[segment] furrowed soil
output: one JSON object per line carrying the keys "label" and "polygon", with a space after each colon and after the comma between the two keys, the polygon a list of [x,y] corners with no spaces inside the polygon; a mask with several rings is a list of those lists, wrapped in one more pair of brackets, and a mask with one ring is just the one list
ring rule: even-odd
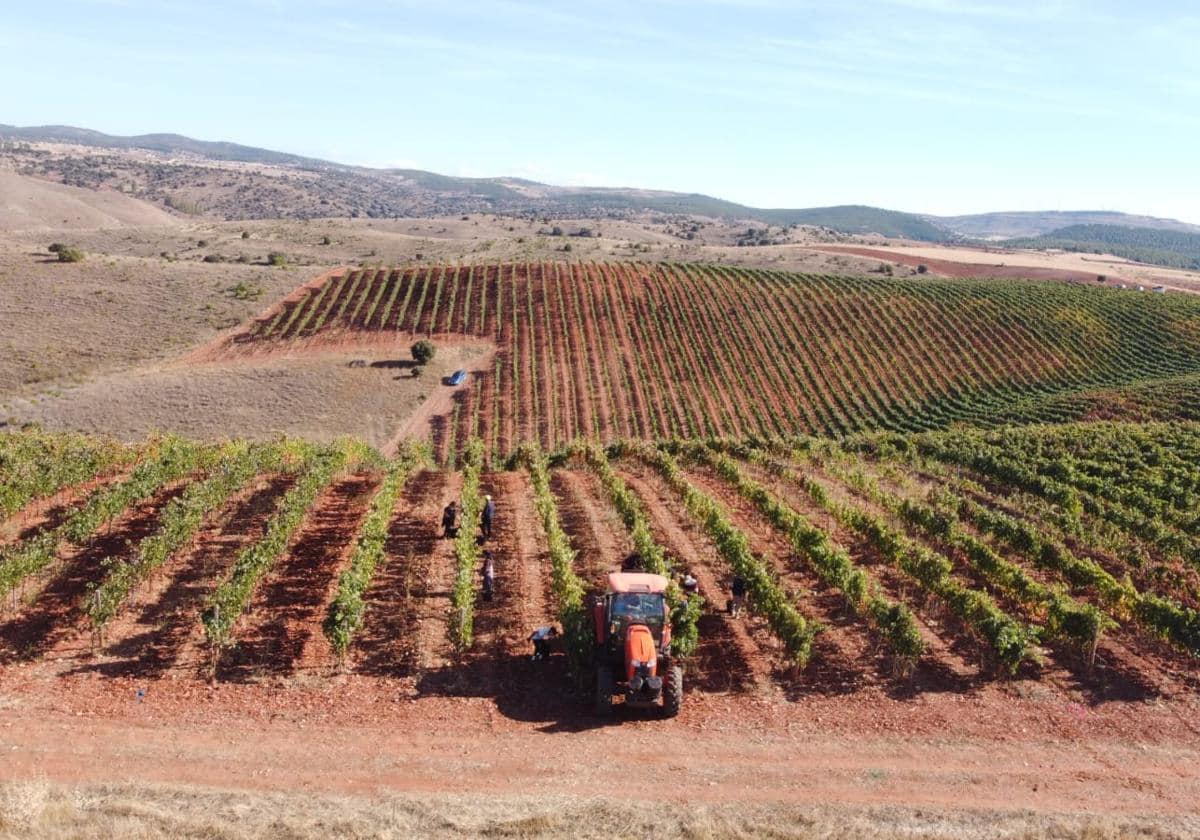
{"label": "furrowed soil", "polygon": [[[743,831],[718,821],[710,836],[750,836],[787,812],[792,829],[869,823],[884,837],[903,813],[917,826],[954,825],[949,836],[986,836],[994,825],[1019,825],[1022,832],[1074,825],[1053,836],[1128,836],[1152,823],[1167,838],[1195,831],[1200,706],[1193,691],[1167,691],[1130,698],[1101,696],[1064,680],[975,678],[964,685],[925,670],[906,680],[884,669],[865,627],[846,616],[756,515],[723,491],[715,478],[694,470],[691,477],[721,497],[756,549],[770,555],[806,611],[824,624],[813,663],[800,674],[778,667],[777,643],[761,619],[724,614],[729,570],[668,489],[643,468],[622,462],[617,468],[647,509],[653,533],[677,563],[697,572],[707,599],[700,651],[687,669],[685,709],[676,720],[622,708],[611,722],[594,718],[559,653],[546,662],[529,661],[528,633],[555,618],[545,539],[525,473],[485,473],[482,488],[495,498],[496,597],[477,601],[475,645],[455,654],[446,635],[454,547],[440,536],[440,510],[461,491],[459,474],[427,471],[411,476],[396,504],[383,561],[368,592],[366,623],[340,668],[324,651],[320,622],[375,479],[350,477],[331,487],[308,516],[288,553],[263,581],[214,682],[209,683],[198,611],[235,551],[256,532],[287,482],[267,477],[241,496],[129,603],[98,650],[89,648],[85,624],[70,620],[71,638],[36,633],[48,608],[61,617],[74,609],[92,573],[75,554],[35,601],[8,617],[3,638],[8,649],[0,675],[0,780],[40,779],[40,802],[88,790],[110,805],[119,785],[151,800],[169,785],[189,785],[157,819],[160,830],[207,790],[235,801],[274,802],[303,790],[293,817],[323,802],[481,796],[522,823],[517,836],[568,836],[594,828],[547,814],[548,793],[567,810],[598,803],[612,836],[625,836],[630,823],[607,810],[651,799],[672,818],[665,836],[687,833],[685,821],[702,812],[719,821],[750,812]],[[597,582],[631,543],[597,479],[585,469],[554,470],[552,485],[584,579]],[[110,535],[115,542],[140,535],[154,520],[138,509]],[[454,834],[457,824],[443,823],[433,834]],[[486,808],[478,819],[501,819]]]}

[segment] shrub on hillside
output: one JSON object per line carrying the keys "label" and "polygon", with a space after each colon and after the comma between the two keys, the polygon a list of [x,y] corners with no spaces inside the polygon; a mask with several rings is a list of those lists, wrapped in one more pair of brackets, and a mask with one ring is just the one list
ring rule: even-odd
{"label": "shrub on hillside", "polygon": [[286,255],[280,252],[272,252],[267,255],[267,264],[273,266],[285,266],[287,263],[287,259]]}
{"label": "shrub on hillside", "polygon": [[74,263],[83,261],[85,256],[83,251],[77,248],[66,246],[62,246],[57,252],[59,262],[66,263]]}

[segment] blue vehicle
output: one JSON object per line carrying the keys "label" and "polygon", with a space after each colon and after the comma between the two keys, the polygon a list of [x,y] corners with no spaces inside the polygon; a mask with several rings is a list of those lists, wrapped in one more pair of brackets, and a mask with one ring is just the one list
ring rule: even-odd
{"label": "blue vehicle", "polygon": [[447,378],[447,385],[455,387],[461,385],[465,380],[467,373],[465,370],[460,369]]}

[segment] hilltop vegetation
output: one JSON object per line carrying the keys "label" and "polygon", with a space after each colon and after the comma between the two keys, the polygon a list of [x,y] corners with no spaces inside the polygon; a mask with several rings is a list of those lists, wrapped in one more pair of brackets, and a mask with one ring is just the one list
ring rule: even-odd
{"label": "hilltop vegetation", "polygon": [[1092,224],[1068,226],[1038,237],[1009,240],[1003,244],[1016,248],[1059,249],[1070,251],[1111,254],[1134,261],[1188,270],[1200,270],[1200,233],[1195,233],[1113,225]]}
{"label": "hilltop vegetation", "polygon": [[953,234],[944,228],[916,214],[858,205],[849,205],[798,210],[774,210],[760,211],[769,219],[779,224],[799,224],[828,228],[840,233],[864,235],[876,234],[891,238],[899,238],[930,242],[944,242],[953,238]]}

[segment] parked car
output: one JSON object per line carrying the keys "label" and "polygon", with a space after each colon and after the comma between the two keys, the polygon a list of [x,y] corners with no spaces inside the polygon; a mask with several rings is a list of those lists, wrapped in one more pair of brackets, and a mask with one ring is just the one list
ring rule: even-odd
{"label": "parked car", "polygon": [[447,380],[447,384],[450,386],[460,386],[465,380],[467,373],[465,370],[460,369],[453,373]]}

